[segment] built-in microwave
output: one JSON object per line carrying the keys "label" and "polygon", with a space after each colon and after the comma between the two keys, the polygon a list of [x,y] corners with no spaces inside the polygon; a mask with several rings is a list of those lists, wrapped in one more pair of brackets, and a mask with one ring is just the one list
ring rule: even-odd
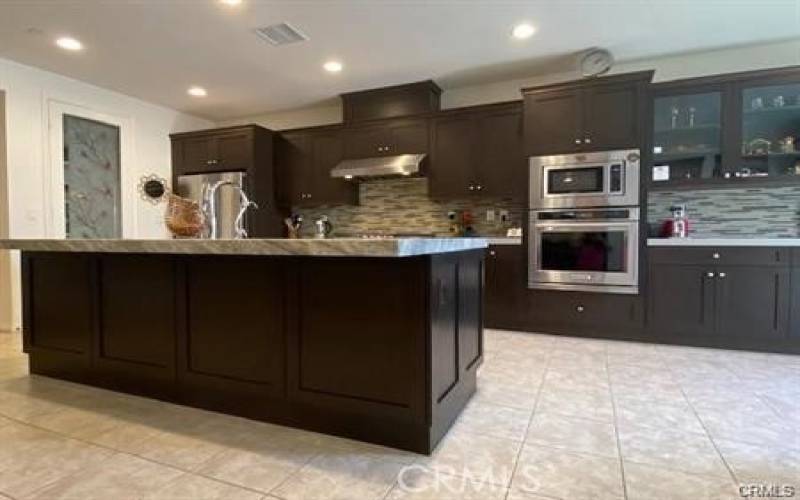
{"label": "built-in microwave", "polygon": [[530,209],[536,209],[621,206],[639,206],[639,179],[640,155],[638,149],[621,150],[533,157],[529,157],[530,181]]}

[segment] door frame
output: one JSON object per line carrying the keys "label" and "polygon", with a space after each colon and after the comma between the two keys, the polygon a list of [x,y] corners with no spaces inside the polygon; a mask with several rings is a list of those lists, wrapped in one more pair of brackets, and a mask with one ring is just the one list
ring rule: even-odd
{"label": "door frame", "polygon": [[63,116],[68,115],[108,124],[120,128],[120,221],[122,238],[131,238],[137,234],[138,220],[136,209],[136,192],[134,188],[136,181],[136,172],[133,139],[133,125],[131,119],[55,99],[48,99],[46,105],[46,116],[48,136],[46,156],[46,166],[44,170],[43,197],[45,208],[44,223],[46,235],[51,238],[66,239],[66,216],[64,206],[64,179]]}

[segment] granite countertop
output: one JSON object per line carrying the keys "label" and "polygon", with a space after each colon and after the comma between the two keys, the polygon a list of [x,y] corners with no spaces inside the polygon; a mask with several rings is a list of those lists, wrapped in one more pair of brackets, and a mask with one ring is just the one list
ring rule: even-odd
{"label": "granite countertop", "polygon": [[701,246],[718,246],[753,247],[763,246],[768,247],[800,247],[800,238],[698,238],[688,237],[690,238],[650,238],[646,241],[648,246],[692,247]]}
{"label": "granite countertop", "polygon": [[111,253],[197,254],[206,255],[243,255],[377,257],[400,257],[426,255],[478,249],[487,247],[487,240],[483,238],[408,238],[386,239],[333,238],[329,239],[248,239],[244,240],[154,239],[22,239],[0,240],[0,249],[12,250],[66,252]]}

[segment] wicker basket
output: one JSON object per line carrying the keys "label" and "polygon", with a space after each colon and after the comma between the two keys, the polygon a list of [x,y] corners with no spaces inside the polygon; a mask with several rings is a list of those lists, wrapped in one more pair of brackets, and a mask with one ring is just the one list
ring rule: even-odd
{"label": "wicker basket", "polygon": [[205,226],[205,218],[202,210],[197,202],[172,194],[168,194],[168,204],[165,216],[165,222],[167,227],[176,237],[189,238],[195,238],[200,236]]}

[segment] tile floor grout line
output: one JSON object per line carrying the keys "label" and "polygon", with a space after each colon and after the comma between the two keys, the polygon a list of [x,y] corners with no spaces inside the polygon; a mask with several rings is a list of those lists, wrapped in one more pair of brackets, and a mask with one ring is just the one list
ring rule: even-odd
{"label": "tile floor grout line", "polygon": [[537,388],[535,401],[530,415],[526,427],[520,447],[516,455],[513,468],[507,486],[506,500],[511,493],[511,486],[518,467],[520,458],[524,450],[525,445],[527,441],[527,436],[532,424],[534,418],[537,413],[537,410],[545,382],[548,371],[553,357],[548,356],[545,362],[545,366]]}
{"label": "tile floor grout line", "polygon": [[689,398],[683,386],[681,383],[677,383],[679,389],[683,397],[693,414],[704,430],[707,438],[717,453],[730,475],[736,485],[741,484],[733,470],[733,469],[725,458],[707,427],[705,423],[701,418],[694,405]]}
{"label": "tile floor grout line", "polygon": [[621,477],[623,498],[626,500],[628,499],[628,487],[626,479],[624,461],[618,424],[618,418],[616,400],[614,394],[614,390],[609,367],[609,361],[608,352],[606,352],[606,370],[608,374],[609,393],[611,400],[613,419],[613,425],[619,463]]}

